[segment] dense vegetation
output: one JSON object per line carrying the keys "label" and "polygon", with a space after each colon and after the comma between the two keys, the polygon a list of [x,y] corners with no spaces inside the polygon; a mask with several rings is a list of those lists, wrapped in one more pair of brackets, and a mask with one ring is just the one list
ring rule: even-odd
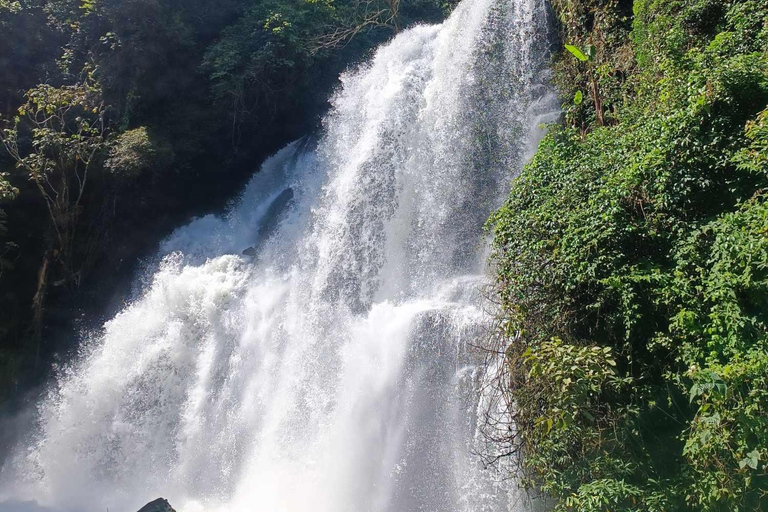
{"label": "dense vegetation", "polygon": [[554,499],[557,510],[599,511],[768,510],[768,95],[768,2],[755,0],[553,0],[566,48],[555,60],[556,79],[565,99],[564,125],[553,128],[516,182],[506,203],[488,222],[493,233],[502,337],[508,344],[505,386],[515,409],[517,429],[508,441],[519,454],[527,485]]}
{"label": "dense vegetation", "polygon": [[0,405],[23,379],[35,381],[53,351],[67,348],[51,336],[72,337],[73,327],[82,310],[101,315],[130,266],[160,237],[190,215],[221,205],[266,155],[314,128],[341,70],[363,57],[366,51],[413,21],[439,21],[452,5],[438,0],[281,0],[0,0],[0,130],[5,149],[0,148]]}

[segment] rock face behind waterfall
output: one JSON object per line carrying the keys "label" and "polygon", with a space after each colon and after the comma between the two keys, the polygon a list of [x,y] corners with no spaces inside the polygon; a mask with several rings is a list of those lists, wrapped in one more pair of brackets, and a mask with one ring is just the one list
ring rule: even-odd
{"label": "rock face behind waterfall", "polygon": [[176,512],[167,500],[163,498],[158,498],[141,508],[138,512]]}

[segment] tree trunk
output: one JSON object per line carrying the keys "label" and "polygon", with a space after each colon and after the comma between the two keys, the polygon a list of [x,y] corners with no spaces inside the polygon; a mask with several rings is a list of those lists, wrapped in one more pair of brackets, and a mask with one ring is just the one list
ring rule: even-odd
{"label": "tree trunk", "polygon": [[32,325],[32,334],[36,349],[34,365],[35,369],[37,369],[40,357],[42,337],[43,313],[50,264],[52,252],[49,249],[45,254],[41,265],[38,271],[37,288],[32,301],[33,316]]}
{"label": "tree trunk", "polygon": [[602,102],[600,97],[596,78],[592,75],[591,80],[592,93],[594,99],[594,103],[596,114],[596,119],[599,126],[605,126],[604,116]]}

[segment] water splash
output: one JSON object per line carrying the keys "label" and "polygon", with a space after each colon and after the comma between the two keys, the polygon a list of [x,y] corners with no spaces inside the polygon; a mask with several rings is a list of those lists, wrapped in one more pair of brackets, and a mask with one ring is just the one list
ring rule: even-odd
{"label": "water splash", "polygon": [[182,511],[503,511],[521,507],[514,486],[483,469],[473,454],[482,369],[471,345],[488,321],[479,296],[486,254],[481,227],[542,133],[539,124],[558,110],[546,79],[547,16],[543,0],[464,0],[444,24],[408,29],[379,49],[369,63],[345,75],[319,142],[296,141],[267,161],[227,216],[201,218],[180,229],[162,244],[159,262],[140,297],[84,343],[80,359],[64,370],[39,409],[39,429],[11,456],[0,474],[0,499],[33,500],[45,506],[97,511],[138,509],[145,502],[163,495]]}

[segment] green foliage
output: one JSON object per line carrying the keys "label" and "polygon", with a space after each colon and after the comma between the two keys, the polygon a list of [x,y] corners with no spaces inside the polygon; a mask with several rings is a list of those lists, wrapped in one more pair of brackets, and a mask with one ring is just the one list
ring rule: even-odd
{"label": "green foliage", "polygon": [[48,25],[47,12],[36,2],[1,1],[0,6],[0,78],[0,115],[5,116],[11,115],[23,100],[23,92],[40,81],[41,76],[56,76],[57,69],[51,55],[58,56],[60,45],[66,42],[62,34]]}
{"label": "green foliage", "polygon": [[6,201],[14,198],[19,191],[9,183],[8,178],[8,173],[0,173],[0,201]]}
{"label": "green foliage", "polygon": [[567,44],[563,46],[576,58],[582,62],[587,62],[591,60],[594,56],[594,46],[588,46],[588,50],[592,50],[586,53],[582,52],[578,47],[571,45]]}
{"label": "green foliage", "polygon": [[695,475],[690,500],[700,506],[710,508],[721,502],[740,503],[743,494],[755,487],[765,489],[768,448],[768,326],[765,306],[768,301],[768,203],[762,194],[742,203],[737,211],[726,214],[697,231],[682,246],[677,261],[678,270],[674,284],[678,289],[678,310],[670,325],[671,332],[682,340],[680,359],[691,364],[685,377],[691,380],[690,401],[699,407],[687,437],[684,454]]}
{"label": "green foliage", "polygon": [[3,140],[9,152],[17,161],[17,166],[27,172],[32,180],[39,184],[46,184],[52,174],[78,173],[81,169],[85,170],[92,162],[95,155],[103,150],[105,141],[104,112],[105,108],[98,95],[98,90],[87,84],[82,84],[57,88],[44,84],[27,91],[28,102],[19,108],[19,114],[26,117],[32,130],[31,151],[25,152],[19,145],[19,130],[23,121],[17,116],[14,128],[3,130]]}
{"label": "green foliage", "polygon": [[414,21],[421,19],[439,19],[454,1],[442,5],[434,0],[416,0],[406,3],[396,0],[265,0],[251,2],[237,21],[223,30],[220,38],[206,50],[201,68],[210,78],[214,94],[219,104],[230,112],[234,133],[243,125],[263,123],[281,115],[280,97],[305,98],[307,91],[315,90],[324,79],[318,77],[318,69],[341,71],[346,63],[340,66],[339,58],[359,58],[364,48],[370,48]]}
{"label": "green foliage", "polygon": [[[3,269],[8,268],[12,265],[4,258],[5,254],[9,248],[9,242],[4,240],[7,234],[6,213],[0,208],[0,274],[2,273]],[[8,173],[0,172],[0,205],[15,198],[18,193],[18,189],[12,186],[8,180]]]}
{"label": "green foliage", "polygon": [[768,108],[758,115],[757,119],[748,122],[746,131],[746,135],[750,142],[749,146],[741,150],[741,152],[735,157],[739,170],[750,171],[759,174],[768,172]]}
{"label": "green foliage", "polygon": [[337,19],[337,8],[332,2],[300,1],[284,2],[277,0],[254,3],[236,23],[225,29],[220,40],[207,49],[202,66],[203,70],[209,74],[217,100],[230,106],[236,121],[248,113],[261,111],[268,115],[276,109],[277,91],[292,90],[306,85],[301,80],[315,59],[310,41],[327,31]]}
{"label": "green foliage", "polygon": [[107,168],[118,174],[130,177],[135,177],[152,168],[161,169],[171,165],[174,159],[173,149],[166,141],[156,135],[151,135],[147,128],[142,126],[138,128],[124,132],[117,137],[109,152],[109,156],[105,163]]}
{"label": "green foliage", "polygon": [[0,11],[6,11],[12,14],[15,14],[21,11],[22,7],[19,1],[7,0],[0,0]]}
{"label": "green foliage", "polygon": [[[63,86],[58,88],[44,84],[27,91],[27,103],[19,108],[20,117],[16,117],[14,127],[4,130],[0,138],[19,169],[35,184],[47,208],[67,279],[73,276],[72,259],[83,200],[90,173],[99,167],[110,145],[108,130],[105,124],[105,106],[101,99],[98,88],[86,82],[72,86]],[[31,129],[31,142],[28,146],[20,142],[20,130],[25,128]]]}
{"label": "green foliage", "polygon": [[561,37],[580,52],[584,59],[580,59],[571,52],[562,52],[553,59],[557,84],[564,96],[572,97],[580,89],[585,96],[592,96],[592,100],[563,106],[567,124],[578,127],[584,132],[595,120],[600,124],[613,124],[616,106],[628,97],[627,79],[633,74],[635,65],[634,50],[627,37],[631,28],[631,2],[622,0],[553,0],[553,5],[558,15],[561,26]]}
{"label": "green foliage", "polygon": [[[553,128],[514,185],[507,203],[488,222],[494,234],[494,257],[505,335],[514,340],[508,351],[512,384],[508,392],[518,409],[523,468],[529,483],[554,497],[560,510],[758,510],[766,506],[768,487],[768,208],[765,195],[768,184],[768,47],[766,43],[768,7],[763,1],[635,1],[631,31],[620,2],[556,1],[566,38],[577,49],[594,43],[599,85],[605,99],[606,126],[600,126],[586,102],[568,101],[564,127]],[[559,84],[568,98],[589,84],[579,57],[570,48],[555,61]],[[586,357],[607,350],[616,366]]]}
{"label": "green foliage", "polygon": [[[5,256],[17,246],[10,241],[6,240],[8,231],[5,212],[0,208],[0,276],[6,270],[13,268],[12,262],[7,259]],[[18,190],[8,182],[8,173],[0,173],[0,205],[13,199],[18,194]]]}
{"label": "green foliage", "polygon": [[[621,449],[623,440],[614,436],[615,424],[627,410],[605,398],[615,396],[632,383],[632,379],[619,377],[611,347],[583,346],[566,344],[555,338],[528,347],[521,354],[512,346],[507,354],[508,363],[514,367],[513,386],[517,389],[525,389],[525,393],[516,393],[518,413],[515,425],[526,434],[523,468],[529,486],[543,482],[542,490],[553,494],[570,496],[569,506],[578,506],[580,510],[603,510],[596,507],[621,503],[638,495],[637,485],[620,481],[591,482],[591,487],[581,486],[576,496],[566,482],[570,480],[589,479],[591,475],[608,470],[623,477],[631,475],[630,468],[622,467],[609,459],[608,453]],[[560,476],[559,482],[547,478],[547,471],[556,471]]]}

